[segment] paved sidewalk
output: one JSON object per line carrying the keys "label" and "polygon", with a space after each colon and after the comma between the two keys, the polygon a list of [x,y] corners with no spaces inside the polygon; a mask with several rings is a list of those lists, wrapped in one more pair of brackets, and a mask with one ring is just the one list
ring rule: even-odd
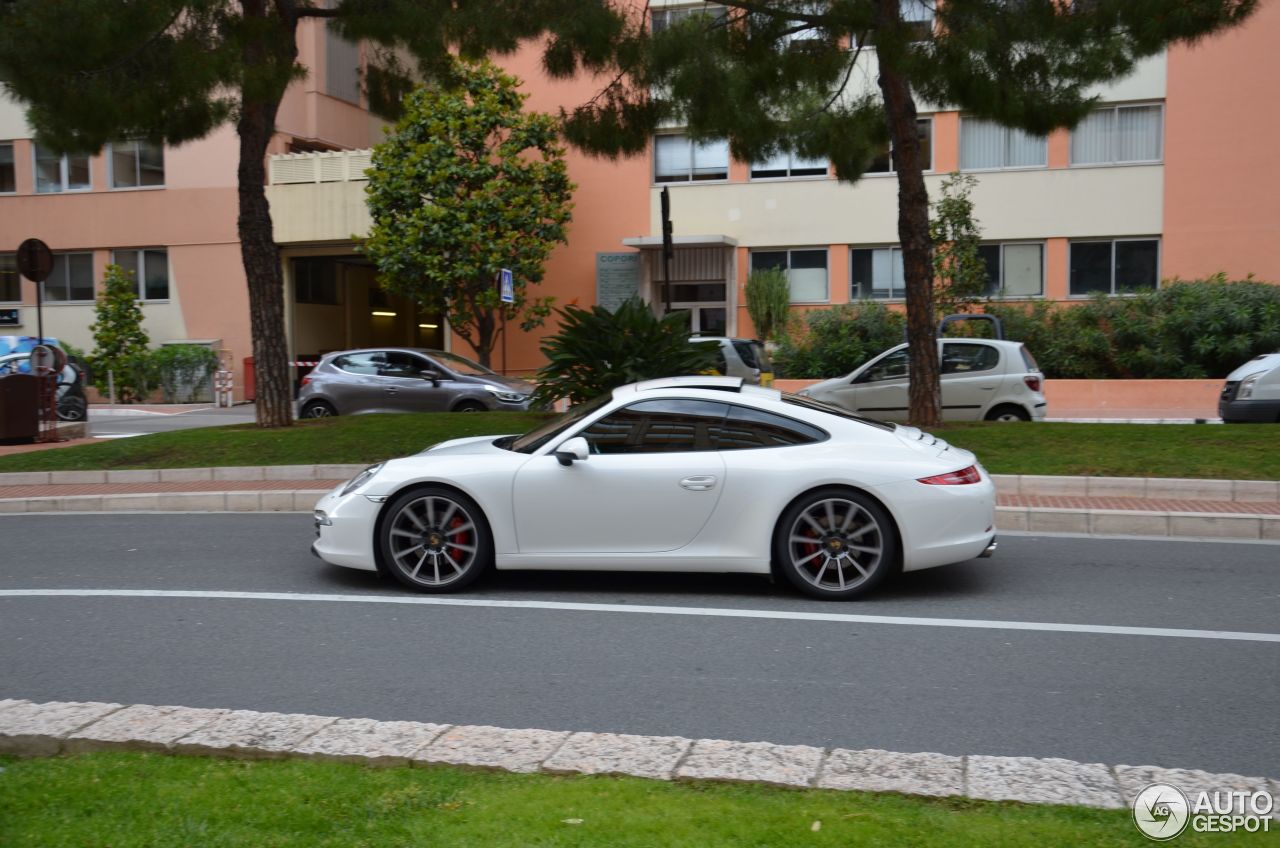
{"label": "paved sidewalk", "polygon": [[790,787],[899,793],[935,797],[954,796],[1035,804],[1067,804],[1106,809],[1127,809],[1141,789],[1154,782],[1168,782],[1187,792],[1236,791],[1280,796],[1280,784],[1275,779],[1160,767],[1082,763],[1066,759],[892,752],[721,740],[440,724],[234,710],[87,702],[36,702],[0,699],[0,754],[42,756],[103,750],[138,750],[251,758],[316,758],[380,766],[429,766],[439,764],[527,773],[627,775],[659,780],[701,780],[761,783]]}

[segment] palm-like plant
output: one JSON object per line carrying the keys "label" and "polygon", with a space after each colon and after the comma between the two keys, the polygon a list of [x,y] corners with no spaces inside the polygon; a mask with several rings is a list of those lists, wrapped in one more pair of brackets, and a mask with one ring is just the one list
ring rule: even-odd
{"label": "palm-like plant", "polygon": [[714,367],[716,346],[690,343],[688,317],[678,312],[659,318],[640,298],[631,298],[613,312],[597,305],[588,310],[572,306],[557,311],[561,325],[560,331],[544,340],[540,348],[549,362],[537,374],[539,387],[535,395],[535,403],[551,403],[562,398],[578,403],[606,393],[616,387],[641,380],[704,372]]}

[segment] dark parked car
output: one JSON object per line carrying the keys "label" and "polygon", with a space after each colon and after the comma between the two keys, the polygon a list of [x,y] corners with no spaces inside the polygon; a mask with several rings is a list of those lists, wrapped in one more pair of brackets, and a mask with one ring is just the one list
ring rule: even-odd
{"label": "dark parked car", "polygon": [[505,377],[473,361],[444,351],[409,348],[372,348],[328,353],[305,378],[299,394],[299,418],[315,418],[363,413],[444,411],[467,412],[494,410],[527,410],[534,385],[520,379]]}

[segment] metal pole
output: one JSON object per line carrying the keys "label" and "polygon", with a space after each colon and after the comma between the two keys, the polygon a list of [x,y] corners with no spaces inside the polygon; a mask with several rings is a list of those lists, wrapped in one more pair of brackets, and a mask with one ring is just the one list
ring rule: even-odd
{"label": "metal pole", "polygon": [[38,332],[38,339],[37,344],[44,344],[42,313],[42,300],[43,282],[36,282],[36,300],[37,310]]}
{"label": "metal pole", "polygon": [[501,332],[502,334],[502,373],[505,377],[508,371],[507,360],[507,331],[506,327],[507,323],[506,306],[504,303],[501,308],[502,316]]}

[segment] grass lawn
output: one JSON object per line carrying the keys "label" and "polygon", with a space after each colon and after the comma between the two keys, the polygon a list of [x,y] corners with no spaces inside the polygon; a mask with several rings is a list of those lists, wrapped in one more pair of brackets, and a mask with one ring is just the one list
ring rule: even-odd
{"label": "grass lawn", "polygon": [[[97,848],[139,846],[184,848],[412,846],[694,846],[948,846],[1106,846],[1151,844],[1135,829],[1128,812],[951,800],[924,800],[894,795],[790,790],[741,785],[668,783],[635,779],[522,775],[441,768],[371,769],[355,765],[298,761],[242,761],[123,753],[44,759],[0,759],[0,846]],[[1194,834],[1187,830],[1178,845],[1275,844],[1273,840],[1216,834]]]}
{"label": "grass lawn", "polygon": [[[434,443],[459,436],[524,432],[546,418],[542,413],[427,413],[341,417],[302,422],[292,428],[265,431],[251,425],[186,430],[0,457],[0,471],[165,468],[275,464],[366,463],[414,453]],[[1280,425],[1161,425],[1048,423],[1006,424],[948,424],[936,431],[953,444],[973,450],[991,473],[1017,474],[1182,477],[1280,480]]]}

